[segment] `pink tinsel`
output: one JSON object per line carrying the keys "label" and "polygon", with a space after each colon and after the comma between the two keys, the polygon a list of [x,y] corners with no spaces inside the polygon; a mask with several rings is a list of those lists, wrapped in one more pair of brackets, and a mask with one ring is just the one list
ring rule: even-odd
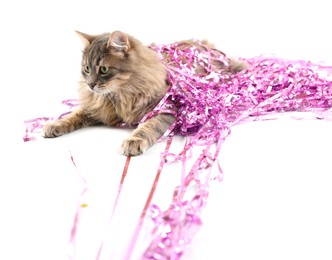
{"label": "pink tinsel", "polygon": [[[154,226],[152,233],[152,240],[143,257],[145,259],[179,259],[188,245],[190,245],[193,235],[201,224],[200,214],[206,205],[208,196],[209,182],[214,179],[210,174],[214,163],[216,162],[221,144],[230,133],[231,126],[247,120],[251,117],[259,118],[274,113],[294,111],[309,112],[315,113],[318,119],[324,119],[332,105],[332,81],[325,79],[319,73],[324,73],[331,75],[332,67],[326,67],[303,61],[291,61],[274,58],[259,57],[241,60],[248,64],[248,68],[238,73],[230,73],[231,62],[224,53],[210,48],[197,40],[194,44],[180,43],[168,45],[152,45],[151,48],[158,52],[168,69],[171,88],[153,113],[161,113],[173,108],[177,109],[177,120],[173,130],[178,134],[190,137],[184,151],[178,155],[171,154],[166,155],[174,160],[182,160],[183,166],[183,180],[179,187],[175,188],[173,202],[167,210],[163,211],[155,204],[151,209]],[[205,150],[201,153],[188,173],[185,172],[186,151],[195,145],[207,145]],[[190,184],[194,185],[195,194],[190,198],[184,199],[187,188]],[[209,150],[210,145],[218,143],[213,155]]]}
{"label": "pink tinsel", "polygon": [[220,131],[225,125],[230,126],[248,117],[273,113],[295,111],[316,112],[321,115],[332,106],[332,82],[319,76],[320,69],[332,73],[332,67],[326,67],[303,61],[291,61],[274,58],[259,57],[250,59],[241,59],[248,64],[248,68],[238,73],[230,73],[231,62],[224,53],[212,49],[199,42],[195,42],[199,47],[190,44],[152,45],[151,47],[159,53],[169,72],[169,81],[172,87],[156,109],[160,112],[165,112],[165,108],[178,108],[175,132],[185,136],[192,135],[206,143],[212,143],[219,139]]}
{"label": "pink tinsel", "polygon": [[[163,153],[161,157],[164,161],[172,162],[178,160],[182,162],[182,182],[175,188],[172,204],[164,211],[154,204],[151,208],[151,214],[154,225],[151,243],[144,253],[143,259],[179,259],[197,231],[202,222],[200,216],[207,202],[210,182],[223,176],[212,176],[212,168],[216,162],[221,173],[218,157],[219,150],[226,137],[230,134],[231,127],[236,124],[253,119],[262,120],[266,116],[277,113],[294,111],[303,112],[311,112],[319,119],[331,119],[332,95],[332,82],[321,74],[330,76],[332,72],[332,67],[326,67],[304,61],[292,61],[275,58],[260,57],[241,60],[248,64],[248,68],[238,73],[231,73],[231,62],[225,54],[209,47],[198,41],[191,43],[178,43],[167,45],[151,45],[150,47],[159,53],[168,70],[168,78],[171,88],[155,109],[143,119],[143,121],[159,113],[173,113],[177,119],[175,123],[165,135],[173,131],[178,135],[188,136],[186,145],[180,154]],[[29,134],[41,128],[44,122],[53,119],[44,117],[28,121],[24,141],[34,140]],[[190,148],[197,145],[206,145],[202,152],[194,161],[192,168],[187,172],[186,165],[187,158]],[[63,102],[71,108],[77,105],[76,99]],[[189,188],[194,186],[195,194],[191,197],[185,196]]]}

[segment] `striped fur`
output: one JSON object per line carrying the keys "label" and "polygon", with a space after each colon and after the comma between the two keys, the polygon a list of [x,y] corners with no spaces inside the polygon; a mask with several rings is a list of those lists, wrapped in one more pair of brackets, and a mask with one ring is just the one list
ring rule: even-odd
{"label": "striped fur", "polygon": [[[46,124],[43,130],[43,136],[51,138],[66,134],[81,128],[101,123],[109,126],[113,126],[121,122],[131,125],[138,123],[148,112],[152,110],[164,95],[169,87],[166,82],[166,70],[156,53],[131,36],[121,32],[117,31],[94,36],[77,32],[82,39],[84,46],[82,61],[82,78],[79,88],[79,94],[80,106],[77,110],[60,120]],[[139,125],[127,139],[122,144],[122,154],[133,156],[141,154],[157,141],[175,120],[171,115],[161,114]]]}

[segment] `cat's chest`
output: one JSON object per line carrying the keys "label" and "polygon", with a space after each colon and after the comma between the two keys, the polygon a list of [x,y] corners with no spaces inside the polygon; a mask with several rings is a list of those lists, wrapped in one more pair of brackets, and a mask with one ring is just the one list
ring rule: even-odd
{"label": "cat's chest", "polygon": [[137,124],[140,120],[150,108],[146,103],[144,98],[134,99],[132,95],[126,94],[128,95],[102,95],[88,91],[81,91],[81,103],[85,109],[89,112],[90,116],[106,125],[113,125],[117,123],[123,122],[129,124]]}
{"label": "cat's chest", "polygon": [[113,121],[116,114],[116,108],[115,108],[113,100],[110,99],[106,97],[92,93],[84,93],[81,97],[81,103],[84,109],[87,110],[91,117],[95,118],[96,120],[100,121],[105,124],[109,124]]}
{"label": "cat's chest", "polygon": [[118,97],[110,96],[105,96],[93,95],[85,102],[87,110],[89,110],[90,115],[99,121],[107,125],[113,125],[117,123],[123,122],[130,123],[136,123],[136,118],[135,114],[131,109],[131,105],[126,102],[121,101]]}

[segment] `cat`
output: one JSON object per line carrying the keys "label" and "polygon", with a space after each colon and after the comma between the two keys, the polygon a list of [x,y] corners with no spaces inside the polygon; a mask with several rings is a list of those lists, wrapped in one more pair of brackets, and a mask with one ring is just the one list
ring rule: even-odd
{"label": "cat", "polygon": [[[165,66],[155,52],[130,35],[119,31],[97,35],[89,35],[81,32],[77,32],[84,44],[81,68],[82,78],[79,87],[79,97],[80,105],[78,109],[60,120],[46,123],[43,129],[43,136],[47,138],[57,137],[87,126],[102,124],[109,126],[114,126],[120,123],[131,125],[137,124],[147,113],[153,109],[166,93],[169,87],[167,83],[167,74]],[[135,156],[144,152],[158,140],[175,120],[174,116],[170,114],[159,114],[138,126],[128,138],[123,141],[121,149],[123,154],[127,156]]]}
{"label": "cat", "polygon": [[[170,86],[167,82],[167,70],[157,53],[129,34],[119,31],[97,35],[91,35],[77,31],[84,45],[81,66],[82,79],[79,85],[79,107],[67,116],[56,121],[46,123],[43,129],[43,137],[48,138],[54,138],[74,131],[84,127],[100,124],[115,126],[121,123],[131,126],[139,125],[133,131],[130,136],[123,141],[121,148],[122,154],[129,156],[136,156],[143,153],[159,140],[176,119],[172,113],[161,113],[142,123],[138,124],[142,118],[156,106],[166,93]],[[245,67],[233,62],[234,70],[239,71]]]}

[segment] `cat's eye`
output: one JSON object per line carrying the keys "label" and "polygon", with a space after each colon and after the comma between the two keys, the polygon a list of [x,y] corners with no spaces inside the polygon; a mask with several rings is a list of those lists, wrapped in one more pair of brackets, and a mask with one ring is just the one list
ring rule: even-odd
{"label": "cat's eye", "polygon": [[87,74],[91,73],[90,72],[90,69],[88,65],[87,65],[83,67],[84,72]]}
{"label": "cat's eye", "polygon": [[100,73],[103,74],[107,74],[110,70],[110,68],[105,66],[101,66],[100,69]]}

